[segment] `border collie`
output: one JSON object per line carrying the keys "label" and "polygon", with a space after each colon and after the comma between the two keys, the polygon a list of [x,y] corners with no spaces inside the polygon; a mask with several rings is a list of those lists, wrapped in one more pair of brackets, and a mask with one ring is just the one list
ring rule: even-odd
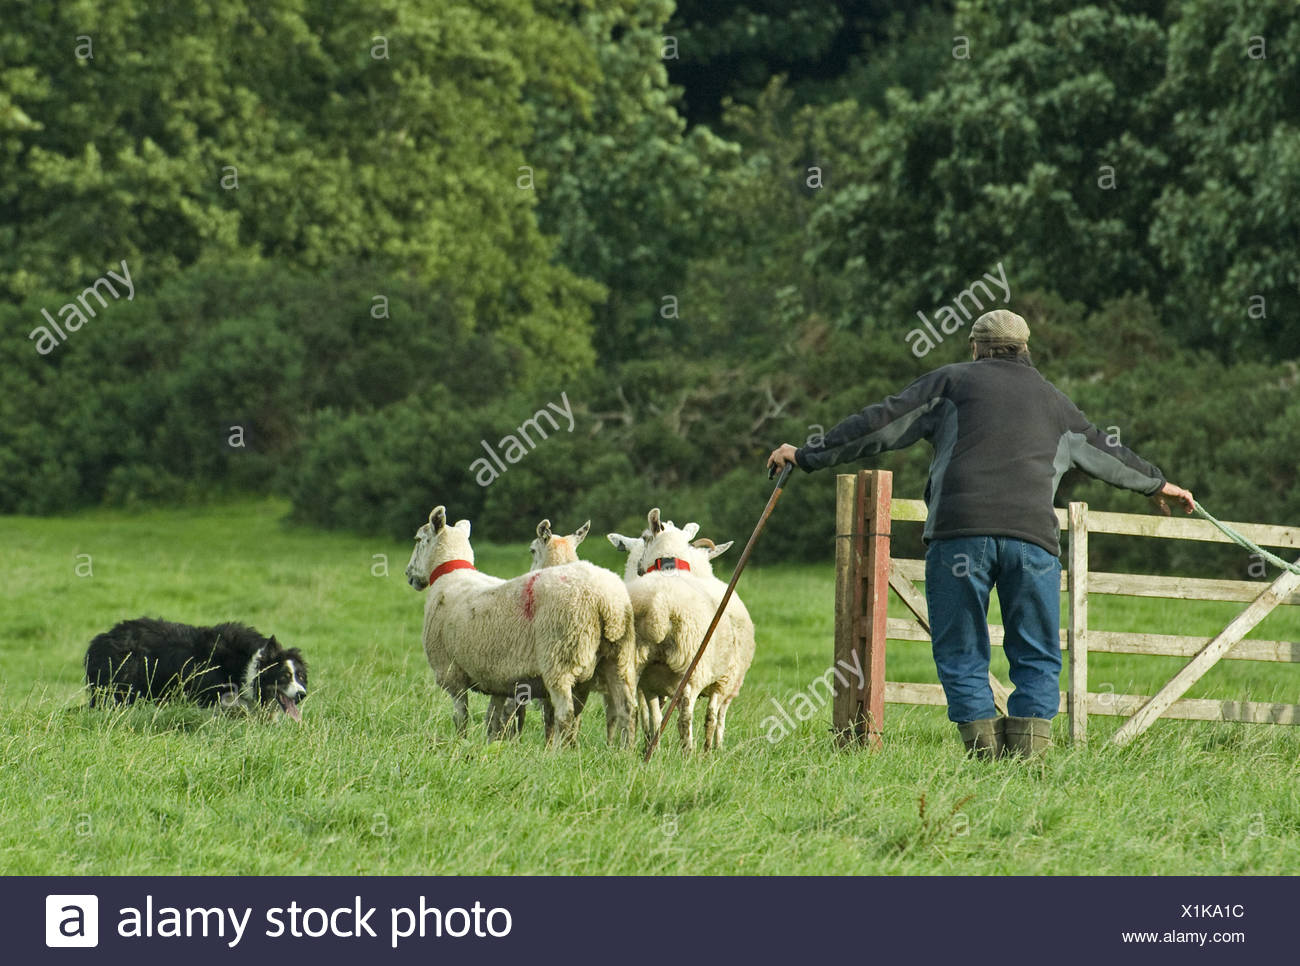
{"label": "border collie", "polygon": [[225,623],[210,627],[199,627],[145,617],[123,621],[92,639],[85,657],[86,680],[91,691],[90,704],[94,708],[97,696],[111,696],[115,703],[183,697],[205,706],[254,708],[276,702],[293,720],[302,720],[298,705],[307,692],[307,665],[297,648],[284,649],[273,637],[267,639],[253,628],[237,623]]}

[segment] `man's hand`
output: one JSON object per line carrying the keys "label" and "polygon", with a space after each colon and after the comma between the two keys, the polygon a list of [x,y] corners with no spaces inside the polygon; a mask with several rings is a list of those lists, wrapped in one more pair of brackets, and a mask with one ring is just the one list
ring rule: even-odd
{"label": "man's hand", "polygon": [[1160,513],[1167,516],[1171,513],[1166,497],[1172,498],[1181,503],[1186,513],[1191,514],[1196,509],[1193,494],[1189,491],[1170,482],[1166,482],[1160,491],[1152,496]]}
{"label": "man's hand", "polygon": [[784,469],[787,463],[797,465],[795,458],[796,448],[789,444],[783,444],[773,450],[766,462],[770,472],[778,472]]}

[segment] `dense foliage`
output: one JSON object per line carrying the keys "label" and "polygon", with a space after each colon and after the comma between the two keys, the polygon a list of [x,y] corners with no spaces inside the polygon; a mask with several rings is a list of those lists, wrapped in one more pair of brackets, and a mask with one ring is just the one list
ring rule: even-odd
{"label": "dense foliage", "polygon": [[[768,489],[761,461],[776,442],[801,442],[934,366],[964,358],[964,332],[917,356],[907,333],[987,273],[1003,273],[1044,374],[1224,518],[1293,521],[1300,517],[1296,478],[1300,214],[1300,23],[1291,0],[1067,3],[1063,0],[884,3],[493,0],[476,4],[240,2],[160,13],[138,0],[7,5],[0,80],[0,512],[49,513],[89,504],[196,500],[231,491],[284,492],[302,522],[406,535],[436,501],[492,539],[523,541],[542,515],[567,528],[590,516],[598,531],[633,528],[651,504],[722,539],[746,535]],[[831,552],[832,473],[796,479],[760,550],[768,556],[823,557]],[[43,355],[33,333],[124,260],[135,287]],[[1117,541],[1102,562],[1204,568],[1205,548],[1154,550]],[[1142,499],[1070,476],[1060,495],[1118,509],[1143,510]],[[920,495],[929,452],[919,447],[876,461],[898,472],[897,493]],[[1244,565],[1235,551],[1211,555],[1225,570]]]}

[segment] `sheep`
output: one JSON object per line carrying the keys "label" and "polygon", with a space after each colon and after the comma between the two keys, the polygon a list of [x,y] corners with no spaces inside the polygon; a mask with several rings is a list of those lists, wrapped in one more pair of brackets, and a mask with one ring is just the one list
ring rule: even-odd
{"label": "sheep", "polygon": [[[639,539],[609,533],[610,543],[630,553],[625,575],[637,622],[637,657],[639,698],[643,724],[649,730],[660,727],[659,700],[674,694],[695,654],[720,602],[712,596],[710,580],[691,578],[688,558],[708,552],[690,547],[689,540],[699,529],[694,523],[680,530],[669,521],[662,521],[657,507],[647,515],[648,526]],[[679,731],[684,749],[693,748],[693,712],[695,700],[703,695],[716,710],[726,695],[733,697],[738,688],[734,664],[738,646],[733,639],[736,634],[730,605],[714,634],[712,642],[682,693]],[[711,714],[706,732],[706,748],[717,747],[716,714]],[[670,560],[685,565],[679,569]]]}
{"label": "sheep", "polygon": [[[715,633],[705,657],[706,662],[718,647],[725,651],[712,659],[724,685],[710,691],[705,730],[705,748],[720,748],[723,742],[727,710],[737,695],[752,660],[755,648],[754,626],[742,600],[733,592],[722,622]],[[698,523],[688,523],[678,532],[670,520],[663,523],[666,543],[647,548],[652,533],[647,528],[639,538],[611,533],[606,536],[613,546],[628,553],[624,579],[632,582],[660,557],[685,561],[687,567],[677,567],[673,572],[689,574],[702,582],[715,608],[720,604],[727,585],[713,575],[711,560],[732,547],[732,541],[718,546],[705,537],[688,544],[698,531]],[[658,697],[647,698],[642,691],[637,696],[642,727],[649,725],[657,730],[661,717]]]}
{"label": "sheep", "polygon": [[[547,732],[553,727],[553,709],[539,681],[517,682],[513,698],[494,695],[490,697],[487,724],[489,739],[522,733],[528,699],[535,697],[542,703]],[[529,545],[532,562],[530,572],[556,566],[579,562],[575,549],[586,537],[590,529],[590,519],[567,537],[554,535],[549,519],[544,519],[537,526],[535,539]],[[601,585],[604,592],[612,597],[626,598],[626,590],[616,576],[600,568],[589,565],[588,579]],[[574,690],[575,719],[580,717],[589,690],[579,684]],[[600,689],[600,674],[592,678],[591,686]],[[607,726],[611,719],[607,712]]]}
{"label": "sheep", "polygon": [[627,553],[627,559],[625,563],[624,579],[628,584],[640,575],[639,566],[644,551],[647,533],[637,538],[611,532],[606,535],[609,542],[617,549]]}
{"label": "sheep", "polygon": [[[650,536],[650,531],[646,528],[639,537],[630,537],[612,532],[607,534],[607,539],[615,548],[628,554],[625,565],[624,580],[629,582],[641,575],[640,564],[646,543]],[[698,524],[693,522],[688,524],[681,530],[689,541],[698,531]],[[665,521],[667,526],[673,526],[672,521]],[[727,549],[731,544],[727,544],[721,550]]]}
{"label": "sheep", "polygon": [[[647,529],[640,537],[630,537],[611,532],[606,535],[608,540],[615,548],[627,553],[624,575],[624,583],[629,583],[640,576],[639,565],[649,533]],[[657,731],[662,720],[661,705],[659,696],[648,696],[638,687],[637,697],[638,717],[642,731],[649,735]]]}
{"label": "sheep", "polygon": [[[639,537],[630,537],[612,532],[607,534],[607,539],[615,548],[627,553],[624,574],[624,581],[629,583],[642,575],[640,564],[646,542],[650,536],[650,531],[646,528]],[[642,730],[648,734],[652,734],[657,731],[662,720],[661,701],[658,695],[648,695],[639,688],[637,697],[638,707],[638,716]],[[688,539],[698,531],[698,524],[688,523],[684,529]]]}
{"label": "sheep", "polygon": [[[724,618],[731,623],[732,662],[726,677],[729,686],[712,692],[706,714],[705,749],[723,746],[727,711],[738,694],[746,674],[752,662],[756,647],[754,625],[745,605],[733,590]],[[690,563],[689,574],[705,582],[716,607],[724,595],[727,583],[713,575],[711,561],[731,547],[732,541],[717,546],[706,538],[693,541],[686,558]]]}
{"label": "sheep", "polygon": [[475,571],[468,520],[448,526],[444,506],[437,506],[419,530],[405,577],[416,591],[429,591],[425,606],[423,633],[424,649],[438,684],[451,696],[457,734],[466,733],[469,690],[514,698],[519,682],[539,681],[554,708],[555,724],[547,743],[577,741],[574,692],[599,672],[608,698],[609,738],[630,745],[632,700],[636,685],[634,615],[625,592],[612,596],[588,576],[590,565],[568,563],[506,581]]}
{"label": "sheep", "polygon": [[566,537],[557,536],[552,531],[549,519],[544,519],[538,524],[536,537],[529,546],[532,562],[530,570],[535,571],[547,567],[578,561],[576,549],[586,537],[590,529],[591,521],[587,521],[572,534]]}
{"label": "sheep", "polygon": [[[533,560],[532,570],[577,561],[576,547],[586,538],[590,528],[590,520],[566,538],[554,535],[549,519],[545,519],[538,524],[536,539],[529,545]],[[657,729],[661,720],[661,699],[658,693],[648,694],[638,687],[637,700],[641,728],[648,733]],[[628,538],[615,534],[606,535],[610,542],[621,549],[637,548],[635,552],[630,553],[625,575],[625,582],[637,578],[636,568],[640,558],[640,551],[649,535],[648,528],[641,538]],[[523,707],[514,710],[514,719],[506,717],[511,713],[506,707],[506,699],[494,698],[490,714],[505,727],[522,727]],[[689,536],[693,536],[699,525],[691,523],[685,529]],[[550,714],[549,704],[542,697],[544,713]],[[581,707],[575,695],[576,713],[581,714]]]}

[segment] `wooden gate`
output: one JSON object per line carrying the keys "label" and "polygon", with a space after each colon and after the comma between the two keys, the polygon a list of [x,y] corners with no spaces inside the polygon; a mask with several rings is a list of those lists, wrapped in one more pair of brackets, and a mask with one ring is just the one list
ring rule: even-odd
{"label": "wooden gate", "polygon": [[[1186,691],[1221,659],[1300,663],[1300,643],[1243,639],[1277,606],[1300,604],[1300,575],[1286,571],[1270,582],[1091,572],[1088,566],[1088,538],[1095,533],[1230,543],[1218,529],[1204,520],[1090,511],[1086,503],[1071,503],[1068,510],[1056,510],[1061,527],[1070,534],[1061,590],[1069,592],[1061,644],[1068,657],[1069,689],[1061,695],[1060,710],[1067,712],[1071,740],[1086,741],[1088,714],[1127,716],[1111,741],[1124,745],[1160,718],[1300,725],[1300,704],[1182,698]],[[892,500],[892,473],[868,470],[837,476],[835,660],[861,661],[866,683],[848,682],[836,688],[832,722],[839,742],[881,741],[884,703],[946,705],[941,685],[885,681],[885,640],[929,641],[929,626],[925,597],[913,582],[924,579],[924,561],[892,558],[889,550],[893,522],[924,522],[928,510],[922,500]],[[1248,606],[1211,638],[1095,630],[1088,627],[1089,594],[1246,602]],[[1189,662],[1154,695],[1092,693],[1087,690],[1088,651],[1190,657]],[[1300,528],[1234,523],[1232,527],[1261,546],[1300,549]],[[891,588],[910,612],[910,617],[891,620],[886,612]],[[998,710],[1004,712],[1008,689],[990,675]],[[992,645],[1003,645],[1002,627],[990,625]]]}

